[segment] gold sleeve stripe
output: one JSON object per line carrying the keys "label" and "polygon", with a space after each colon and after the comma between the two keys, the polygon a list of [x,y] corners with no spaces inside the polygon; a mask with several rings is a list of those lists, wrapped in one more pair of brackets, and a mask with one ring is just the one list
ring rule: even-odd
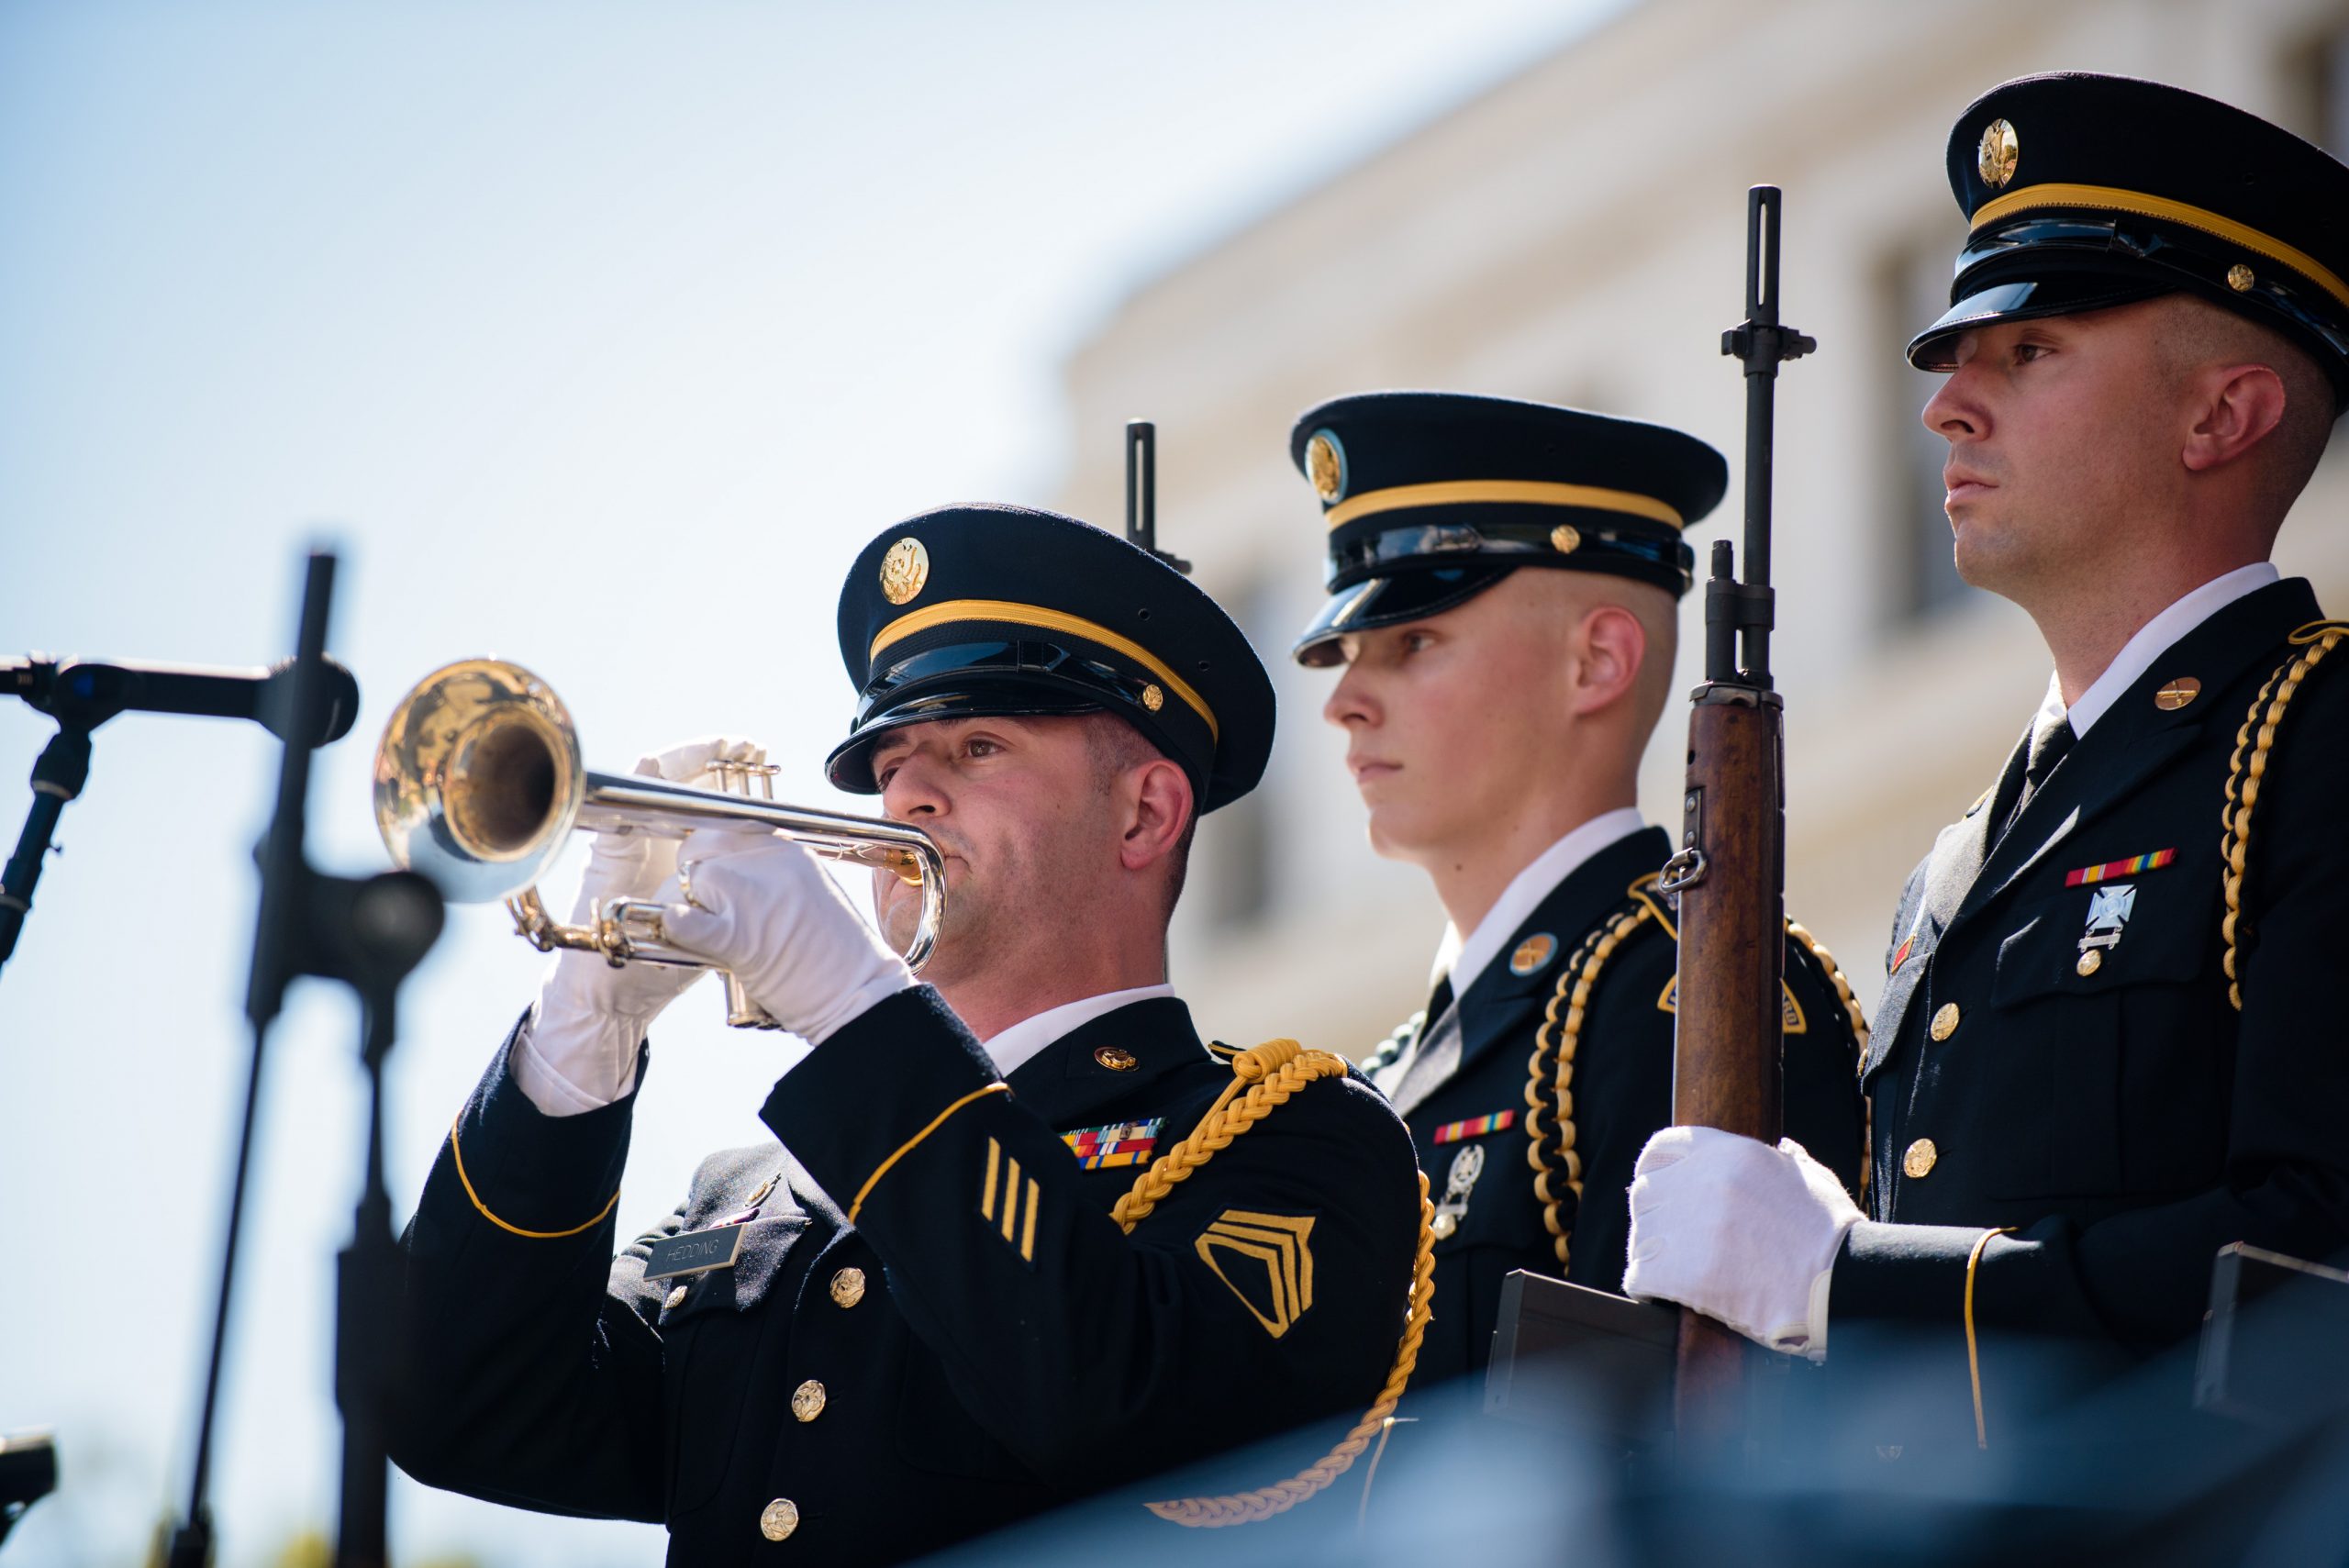
{"label": "gold sleeve stripe", "polygon": [[1031,1178],[1026,1184],[1026,1210],[1023,1223],[1020,1251],[1023,1261],[1033,1262],[1036,1218],[1041,1197],[1040,1183]]}
{"label": "gold sleeve stripe", "polygon": [[1966,1264],[1963,1311],[1975,1420],[1978,1449],[1987,1450],[1987,1434],[1980,1379],[1975,1316],[1975,1282],[1979,1262],[1989,1241],[1998,1235],[2009,1233],[2012,1228],[2001,1228],[1985,1231],[1973,1247]]}
{"label": "gold sleeve stripe", "polygon": [[1218,721],[1203,697],[1165,662],[1132,640],[1097,623],[1055,610],[1010,601],[967,599],[941,602],[905,615],[885,626],[872,642],[868,656],[876,660],[884,649],[913,634],[939,626],[966,621],[999,623],[1030,627],[1078,636],[1119,652],[1146,669],[1207,722],[1212,739],[1220,740]]}
{"label": "gold sleeve stripe", "polygon": [[2312,281],[2344,306],[2349,306],[2349,284],[2307,253],[2257,229],[2198,206],[2123,188],[2072,183],[2044,183],[2012,192],[1984,204],[1973,216],[1972,228],[1976,230],[2020,212],[2052,206],[2115,211],[2175,222],[2207,232],[2294,270]]}
{"label": "gold sleeve stripe", "polygon": [[1008,1092],[1008,1084],[999,1081],[973,1091],[954,1100],[918,1132],[881,1162],[858,1190],[848,1212],[848,1220],[853,1226],[863,1203],[881,1178],[899,1161],[963,1106],[987,1095]]}
{"label": "gold sleeve stripe", "polygon": [[600,1211],[584,1223],[567,1229],[550,1231],[536,1231],[516,1226],[500,1218],[484,1204],[471,1183],[462,1161],[458,1134],[458,1124],[452,1123],[450,1138],[450,1146],[455,1169],[464,1191],[477,1212],[501,1229],[521,1238],[534,1240],[557,1240],[577,1236],[596,1227],[614,1211],[619,1195],[618,1188]]}
{"label": "gold sleeve stripe", "polygon": [[1361,517],[1395,510],[1430,506],[1498,503],[1579,507],[1630,515],[1679,528],[1685,527],[1681,513],[1661,500],[1640,494],[1604,487],[1544,482],[1464,480],[1397,486],[1361,494],[1327,509],[1325,524],[1332,529]]}

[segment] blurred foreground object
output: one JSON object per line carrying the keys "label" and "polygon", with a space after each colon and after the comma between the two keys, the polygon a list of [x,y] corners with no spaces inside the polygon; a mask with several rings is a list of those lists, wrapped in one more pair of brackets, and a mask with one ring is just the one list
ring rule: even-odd
{"label": "blurred foreground object", "polygon": [[51,1436],[45,1430],[0,1435],[0,1542],[4,1540],[31,1505],[56,1489],[58,1471]]}
{"label": "blurred foreground object", "polygon": [[353,988],[362,1006],[362,1059],[368,1075],[369,1136],[353,1240],[339,1256],[335,1392],[345,1422],[336,1562],[339,1568],[379,1568],[385,1561],[385,1383],[379,1350],[392,1338],[388,1316],[398,1291],[397,1255],[383,1175],[382,1084],[384,1064],[395,1035],[396,989],[438,939],[444,919],[440,896],[425,878],[401,870],[356,880],[321,873],[308,864],[305,847],[311,737],[332,729],[320,720],[339,684],[324,655],[336,563],[332,554],[314,551],[306,561],[297,650],[290,676],[290,721],[271,821],[256,854],[262,884],[246,1004],[252,1045],[186,1512],[168,1532],[168,1568],[202,1568],[211,1560],[213,1540],[208,1504],[212,1448],[268,1034],[292,981],[304,975],[340,980]]}

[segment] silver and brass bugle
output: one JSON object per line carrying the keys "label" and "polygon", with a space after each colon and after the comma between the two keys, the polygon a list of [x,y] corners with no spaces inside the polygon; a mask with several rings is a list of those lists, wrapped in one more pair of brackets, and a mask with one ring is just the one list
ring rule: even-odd
{"label": "silver and brass bugle", "polygon": [[[937,942],[945,897],[943,857],[925,833],[900,823],[777,803],[771,798],[773,768],[726,763],[718,770],[729,789],[697,789],[641,775],[591,772],[583,765],[575,725],[551,688],[518,664],[484,657],[450,664],[420,681],[395,708],[375,754],[373,800],[378,828],[394,862],[431,878],[452,902],[506,901],[519,932],[543,951],[562,948],[596,951],[615,965],[640,962],[702,967],[702,962],[666,942],[654,902],[618,899],[578,926],[558,922],[548,911],[534,886],[575,830],[632,832],[676,840],[696,827],[730,823],[777,829],[819,855],[890,871],[921,890],[921,910],[905,962],[918,972]],[[775,1027],[729,976],[729,1021],[742,1027]]]}

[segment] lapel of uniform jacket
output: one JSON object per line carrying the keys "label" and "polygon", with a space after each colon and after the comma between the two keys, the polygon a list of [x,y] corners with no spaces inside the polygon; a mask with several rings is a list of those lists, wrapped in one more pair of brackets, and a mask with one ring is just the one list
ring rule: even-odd
{"label": "lapel of uniform jacket", "polygon": [[[1672,839],[1660,828],[1645,827],[1591,856],[1554,887],[1473,981],[1460,999],[1462,1031],[1461,1073],[1504,1041],[1514,1041],[1530,1051],[1532,1038],[1526,1022],[1528,1013],[1537,1015],[1589,929],[1625,901],[1630,884],[1658,870],[1672,852]],[[1528,941],[1545,936],[1551,939],[1548,951],[1521,975],[1513,971],[1511,959]]]}
{"label": "lapel of uniform jacket", "polygon": [[[2127,799],[2215,725],[2232,730],[2243,721],[2242,713],[2223,713],[2216,699],[2257,660],[2272,661],[2289,632],[2319,615],[2307,582],[2296,579],[2269,585],[2225,606],[2161,654],[2078,741],[1982,864],[1952,922],[1974,917],[2079,829]],[[2190,674],[2213,698],[2165,711],[2154,696],[2171,681]],[[2221,802],[2213,797],[2209,817],[2216,822]]]}
{"label": "lapel of uniform jacket", "polygon": [[[1113,1105],[1149,1097],[1150,1087],[1167,1075],[1211,1059],[1195,1030],[1186,1006],[1177,998],[1152,998],[1122,1006],[1074,1029],[1016,1069],[1008,1078],[1013,1097],[1061,1130],[1093,1120]],[[1104,1057],[1118,1062],[1120,1051],[1135,1064],[1122,1069],[1105,1064]]]}
{"label": "lapel of uniform jacket", "polygon": [[1990,834],[2021,784],[2030,735],[2029,726],[2008,757],[1998,781],[1982,794],[1961,819],[1943,828],[1913,884],[1913,902],[1905,896],[1886,984],[1871,1022],[1869,1052],[1862,1073],[1864,1083],[1886,1062],[1898,1039],[1909,1000],[1930,956],[1975,885],[1990,851]]}

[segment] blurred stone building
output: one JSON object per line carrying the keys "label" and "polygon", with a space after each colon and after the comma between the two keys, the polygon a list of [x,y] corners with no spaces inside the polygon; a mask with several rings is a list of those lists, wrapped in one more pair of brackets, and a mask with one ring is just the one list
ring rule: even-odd
{"label": "blurred stone building", "polygon": [[[1208,1031],[1241,1041],[1282,1033],[1357,1052],[1419,1003],[1443,919],[1419,871],[1371,856],[1339,734],[1318,717],[1334,677],[1290,664],[1286,650],[1321,594],[1319,507],[1286,457],[1293,416],[1329,395],[1381,387],[1454,388],[1563,402],[1686,427],[1731,455],[1731,498],[1689,537],[1697,550],[1738,527],[1743,393],[1718,336],[1742,315],[1743,191],[1756,182],[1785,187],[1784,316],[1821,345],[1781,377],[1778,402],[1776,663],[1788,714],[1788,907],[1840,955],[1865,1001],[1880,990],[1887,924],[1904,875],[1935,834],[1988,783],[2044,692],[2048,662],[2028,618],[1955,579],[1940,501],[1943,445],[1916,417],[1933,380],[1907,367],[1900,347],[1943,307],[1963,225],[1942,174],[1948,127],[1970,98],[2001,79],[2046,69],[2086,68],[2154,77],[2214,95],[2349,151],[2349,4],[2342,0],[1993,0],[1939,7],[1870,0],[1648,0],[1140,286],[1067,363],[1066,386],[1085,462],[1065,478],[1063,501],[1083,517],[1119,516],[1122,475],[1101,432],[1131,416],[1158,421],[1161,528],[1274,663],[1282,730],[1265,787],[1205,825],[1176,936],[1176,973]],[[2278,560],[2336,606],[2349,602],[2349,455],[2339,442],[2283,535]],[[1642,779],[1649,819],[1675,828],[1683,711],[1675,706]],[[1685,601],[1683,685],[1694,684],[1698,595]],[[1496,720],[1508,721],[1511,694],[1493,691]]]}

